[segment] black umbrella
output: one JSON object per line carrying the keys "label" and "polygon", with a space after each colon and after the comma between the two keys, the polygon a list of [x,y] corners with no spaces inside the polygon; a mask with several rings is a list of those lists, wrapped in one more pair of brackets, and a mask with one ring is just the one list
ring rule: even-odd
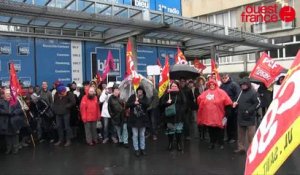
{"label": "black umbrella", "polygon": [[170,79],[178,79],[182,78],[187,79],[194,79],[198,77],[200,75],[198,70],[191,66],[186,64],[176,64],[172,66],[170,72]]}

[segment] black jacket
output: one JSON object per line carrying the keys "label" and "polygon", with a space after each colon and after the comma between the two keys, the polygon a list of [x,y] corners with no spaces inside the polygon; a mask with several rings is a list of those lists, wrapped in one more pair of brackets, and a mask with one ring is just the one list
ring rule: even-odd
{"label": "black jacket", "polygon": [[229,82],[223,83],[221,84],[220,88],[224,90],[231,99],[232,101],[236,101],[241,90],[240,89],[239,85],[237,83],[233,82],[231,78],[227,81]]}
{"label": "black jacket", "polygon": [[111,117],[112,123],[114,125],[119,125],[119,127],[122,123],[122,122],[124,115],[124,110],[123,105],[120,99],[117,97],[113,95],[111,95],[108,101],[108,110]]}
{"label": "black jacket", "polygon": [[61,115],[70,113],[71,108],[75,105],[76,102],[73,94],[69,92],[67,92],[67,95],[63,96],[59,96],[57,92],[54,97],[53,110],[56,115]]}
{"label": "black jacket", "polygon": [[[130,108],[130,113],[128,125],[132,127],[136,127],[140,128],[141,127],[145,127],[149,125],[149,119],[147,113],[147,109],[149,105],[148,99],[147,99],[145,91],[143,89],[144,95],[142,99],[139,99],[139,103],[137,106],[135,103],[136,99],[136,95],[134,94],[130,96],[126,104],[126,108]],[[138,111],[140,115],[136,115],[137,113]]]}
{"label": "black jacket", "polygon": [[181,91],[184,96],[185,96],[186,102],[187,104],[185,109],[188,111],[188,110],[192,110],[193,106],[194,106],[193,103],[194,105],[193,97],[193,93],[191,89],[186,86],[182,88]]}
{"label": "black jacket", "polygon": [[10,106],[8,101],[4,100],[5,99],[0,99],[0,134],[7,135],[15,135],[22,127],[26,126],[25,121],[25,119],[23,111],[18,101],[17,104],[13,106]]}
{"label": "black jacket", "polygon": [[[164,121],[167,123],[176,123],[183,122],[186,114],[186,110],[187,106],[186,99],[184,95],[181,91],[178,92],[171,92],[171,100],[172,100],[171,104],[168,104],[167,102],[169,99],[169,93],[167,93],[163,96],[161,101],[161,105],[164,109],[169,106],[175,103],[176,100],[176,102],[175,107],[176,105],[176,116],[172,117],[168,117],[164,116]],[[176,99],[177,97],[177,101]]]}
{"label": "black jacket", "polygon": [[241,126],[252,126],[256,124],[256,120],[257,110],[259,106],[260,102],[257,92],[255,92],[255,90],[251,88],[251,83],[247,81],[248,85],[249,88],[247,90],[243,90],[238,102],[238,124]]}

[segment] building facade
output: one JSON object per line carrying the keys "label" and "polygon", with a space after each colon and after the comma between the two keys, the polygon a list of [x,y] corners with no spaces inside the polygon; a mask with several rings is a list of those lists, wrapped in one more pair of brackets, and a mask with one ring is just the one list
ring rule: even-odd
{"label": "building facade", "polygon": [[[296,55],[298,50],[300,47],[300,19],[300,1],[294,0],[262,0],[249,0],[245,1],[239,0],[213,0],[209,1],[205,0],[182,0],[182,10],[183,16],[199,19],[200,21],[217,24],[235,28],[265,36],[274,44],[285,46],[283,48],[274,50],[266,50],[266,52],[281,65],[287,69],[288,69]],[[293,7],[297,13],[294,21],[290,22],[285,22],[279,19],[275,22],[254,22],[246,21],[245,14],[246,10],[251,11],[250,7],[256,8],[254,12],[261,12],[259,8],[266,7],[276,7],[276,14],[279,14],[279,11],[282,7],[287,5]],[[251,54],[240,55],[221,57],[219,59],[219,71],[221,72],[236,73],[245,71],[249,72],[254,68],[257,53],[253,53]],[[208,66],[210,63],[210,59],[204,61]],[[204,71],[209,74],[210,68],[208,68]],[[267,13],[263,13],[262,16],[266,16]]]}

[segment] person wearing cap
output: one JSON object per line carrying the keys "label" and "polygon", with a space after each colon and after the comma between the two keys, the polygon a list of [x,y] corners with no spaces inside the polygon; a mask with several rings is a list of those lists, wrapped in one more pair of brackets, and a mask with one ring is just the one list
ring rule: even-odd
{"label": "person wearing cap", "polygon": [[115,84],[112,89],[112,94],[109,99],[108,102],[108,110],[111,117],[111,120],[114,127],[117,133],[119,141],[119,144],[122,145],[122,143],[124,147],[128,148],[128,137],[127,124],[125,116],[125,108],[124,103],[120,98],[120,92],[119,88],[117,84]]}
{"label": "person wearing cap", "polygon": [[[65,85],[61,85],[57,87],[57,91],[55,95],[54,96],[53,110],[56,116],[56,122],[59,139],[55,144],[55,146],[60,146],[64,141],[65,140],[66,141],[64,146],[67,147],[71,145],[72,129],[71,131],[70,122],[70,112],[71,108],[76,104],[75,99],[73,95],[68,92],[67,91]],[[67,134],[64,134],[64,130],[65,132]]]}
{"label": "person wearing cap", "polygon": [[0,135],[4,135],[5,136],[6,148],[6,154],[10,154],[11,153],[15,154],[18,153],[19,145],[19,133],[21,128],[25,126],[24,115],[20,104],[18,100],[14,103],[15,104],[11,103],[12,98],[11,93],[9,88],[4,89],[4,98],[0,100]]}
{"label": "person wearing cap", "polygon": [[91,146],[98,143],[97,134],[97,130],[96,125],[98,120],[100,120],[100,110],[95,88],[91,86],[90,88],[89,86],[88,94],[85,95],[82,99],[80,106],[81,117],[84,124],[86,139],[87,144]]}
{"label": "person wearing cap", "polygon": [[[246,145],[249,145],[251,143],[255,133],[256,129],[256,120],[257,110],[260,104],[260,101],[257,92],[252,88],[251,83],[249,78],[244,78],[239,82],[242,92],[237,102],[234,102],[233,107],[237,108],[238,126],[238,145],[237,143],[238,148],[233,152],[238,153],[246,153]],[[245,142],[247,137],[247,144]]]}
{"label": "person wearing cap", "polygon": [[149,124],[149,119],[147,115],[147,109],[149,105],[149,103],[144,88],[140,86],[140,87],[137,88],[136,93],[130,96],[126,104],[126,108],[130,108],[130,114],[128,124],[129,122],[129,125],[132,129],[132,135],[133,145],[135,152],[135,154],[138,158],[142,153],[142,155],[146,155],[145,148],[146,148],[145,143],[145,132],[146,128]]}
{"label": "person wearing cap", "polygon": [[105,89],[103,90],[99,99],[100,103],[104,103],[102,105],[101,115],[103,123],[103,142],[104,144],[108,142],[110,137],[114,143],[118,143],[118,141],[116,137],[112,123],[111,117],[108,110],[108,102],[110,95],[111,97],[112,89],[114,84],[113,82],[109,82]]}
{"label": "person wearing cap", "polygon": [[230,98],[224,90],[220,89],[217,83],[214,79],[210,79],[207,83],[207,90],[202,93],[197,99],[197,103],[199,107],[198,112],[198,116],[197,121],[198,125],[203,125],[207,126],[210,138],[210,144],[209,149],[214,149],[218,141],[218,143],[220,147],[220,149],[224,149],[224,128],[226,124],[226,117],[225,117],[229,108],[232,104],[232,100]]}

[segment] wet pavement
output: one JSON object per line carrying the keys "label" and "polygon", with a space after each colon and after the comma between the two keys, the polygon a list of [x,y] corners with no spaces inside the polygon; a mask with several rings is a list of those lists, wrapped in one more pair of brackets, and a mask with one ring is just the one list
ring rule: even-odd
{"label": "wet pavement", "polygon": [[[5,155],[2,150],[0,154],[0,174],[50,174],[83,174],[85,175],[100,174],[108,175],[119,174],[174,174],[243,174],[246,155],[239,155],[232,153],[235,148],[234,144],[226,144],[224,150],[217,149],[211,150],[207,149],[209,145],[207,141],[200,141],[197,139],[185,142],[184,154],[176,151],[170,152],[166,150],[167,144],[167,140],[166,136],[161,136],[157,142],[147,138],[147,156],[136,157],[131,148],[126,148],[111,144],[101,144],[92,147],[87,145],[82,141],[75,141],[69,148],[61,147],[57,147],[44,143],[37,145],[36,149],[30,148],[23,149],[16,155]],[[279,174],[300,174],[300,168],[299,166],[300,160],[299,156],[292,156],[284,166],[279,170]],[[298,149],[294,155],[299,155],[299,147]]]}

